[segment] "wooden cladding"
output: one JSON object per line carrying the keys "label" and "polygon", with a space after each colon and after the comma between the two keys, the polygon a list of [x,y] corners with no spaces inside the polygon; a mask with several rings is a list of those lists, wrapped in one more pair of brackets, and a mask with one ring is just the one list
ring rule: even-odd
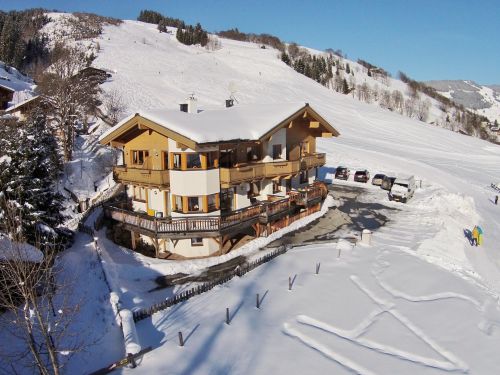
{"label": "wooden cladding", "polygon": [[220,200],[219,193],[209,195],[193,196],[184,196],[176,195],[172,194],[172,211],[179,213],[191,214],[196,213],[207,213],[216,211],[220,209]]}

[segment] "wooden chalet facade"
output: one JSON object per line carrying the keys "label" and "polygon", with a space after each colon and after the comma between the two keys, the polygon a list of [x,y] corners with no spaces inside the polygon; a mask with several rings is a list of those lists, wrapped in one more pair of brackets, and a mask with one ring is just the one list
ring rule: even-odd
{"label": "wooden chalet facade", "polygon": [[192,101],[186,106],[180,105],[183,112],[171,111],[131,115],[101,136],[100,142],[121,149],[123,153],[123,164],[114,166],[114,179],[126,186],[127,200],[105,208],[106,215],[131,233],[133,249],[137,240],[141,238],[155,247],[157,256],[172,253],[187,257],[196,257],[220,254],[225,244],[245,231],[256,237],[264,236],[320,209],[321,202],[327,195],[326,185],[316,181],[317,169],[325,164],[325,154],[316,152],[316,138],[338,136],[338,132],[308,104],[236,106],[219,110],[197,112],[190,107],[196,105]]}

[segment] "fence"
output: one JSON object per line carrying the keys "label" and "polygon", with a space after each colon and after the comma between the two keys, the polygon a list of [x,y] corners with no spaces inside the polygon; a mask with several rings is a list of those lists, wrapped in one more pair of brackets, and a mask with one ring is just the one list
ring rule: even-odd
{"label": "fence", "polygon": [[236,276],[240,277],[261,265],[268,262],[276,257],[285,253],[293,246],[290,245],[282,245],[275,250],[252,262],[237,267],[222,277],[210,282],[204,283],[174,296],[174,297],[166,299],[149,307],[134,311],[133,316],[135,322],[142,320],[158,312],[184,301],[213,289],[215,286],[223,284],[229,281]]}

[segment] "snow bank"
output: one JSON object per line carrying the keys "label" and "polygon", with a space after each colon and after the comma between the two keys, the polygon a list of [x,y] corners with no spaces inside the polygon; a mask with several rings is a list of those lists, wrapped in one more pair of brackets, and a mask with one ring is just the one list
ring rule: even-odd
{"label": "snow bank", "polygon": [[125,341],[125,348],[127,354],[135,354],[140,352],[141,348],[134,321],[132,311],[125,309],[124,310],[120,310],[119,314],[121,319],[123,332]]}
{"label": "snow bank", "polygon": [[40,263],[43,259],[43,254],[40,250],[33,246],[29,244],[25,243],[18,243],[14,242],[4,234],[0,233],[0,260],[20,260],[29,262]]}

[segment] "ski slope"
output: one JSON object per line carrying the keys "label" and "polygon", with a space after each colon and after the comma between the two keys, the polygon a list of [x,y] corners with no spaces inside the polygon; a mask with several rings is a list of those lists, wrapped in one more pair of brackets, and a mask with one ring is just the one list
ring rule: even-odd
{"label": "ski slope", "polygon": [[[100,45],[94,66],[114,71],[113,78],[103,84],[103,90],[119,92],[126,103],[129,114],[139,110],[161,110],[178,109],[178,103],[194,91],[201,108],[220,108],[231,93],[242,104],[306,102],[321,112],[341,134],[339,138],[318,140],[318,150],[327,153],[327,164],[321,173],[330,177],[337,165],[367,169],[373,174],[383,172],[413,174],[423,185],[407,205],[389,202],[384,191],[368,184],[362,199],[370,203],[381,202],[395,209],[386,225],[374,233],[372,247],[352,246],[345,241],[298,247],[242,277],[139,322],[136,327],[141,347],[153,346],[153,350],[140,360],[138,368],[119,370],[127,374],[321,374],[325,373],[344,374],[495,374],[500,367],[497,351],[500,344],[500,258],[499,207],[494,205],[490,183],[500,181],[500,147],[495,145],[420,122],[334,92],[295,72],[277,58],[278,51],[255,44],[221,39],[222,49],[215,51],[179,44],[172,34],[159,34],[155,26],[127,20],[118,27],[106,27],[102,36],[91,43]],[[89,352],[75,355],[68,372],[87,373],[123,356],[123,344],[109,316],[92,310],[97,301],[107,306],[103,282],[87,270],[95,269],[96,261],[89,256],[91,238],[79,233],[76,244],[64,257],[82,273],[75,298],[80,294],[93,303],[79,317],[78,325],[104,331],[104,336]],[[151,283],[160,267],[137,261],[137,256],[121,248],[116,248],[121,264],[113,264],[112,280],[127,307],[132,308],[154,297],[137,293]],[[480,223],[485,233],[484,247],[471,247],[463,232]],[[178,347],[177,332],[183,332],[186,346]],[[231,325],[224,324],[226,306],[231,310]],[[402,82],[390,80],[393,89],[405,90]],[[261,309],[254,307],[257,292],[261,301]],[[295,279],[292,290],[288,290],[288,277]],[[319,276],[313,273],[317,262],[321,264]],[[96,353],[103,353],[98,362],[91,359]],[[168,260],[160,272],[168,273]],[[351,235],[340,230],[339,237]],[[176,266],[189,268],[191,263]]]}

